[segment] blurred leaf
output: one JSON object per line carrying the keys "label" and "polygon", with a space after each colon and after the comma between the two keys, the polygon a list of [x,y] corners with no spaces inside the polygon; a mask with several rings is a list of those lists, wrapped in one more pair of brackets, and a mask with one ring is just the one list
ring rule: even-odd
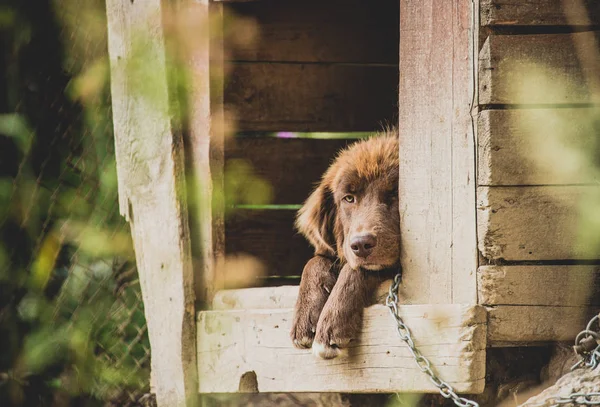
{"label": "blurred leaf", "polygon": [[65,351],[68,336],[65,325],[57,327],[44,327],[35,332],[33,332],[25,339],[23,359],[25,371],[34,373],[42,370],[66,356]]}
{"label": "blurred leaf", "polygon": [[15,11],[11,8],[5,6],[1,6],[0,9],[0,29],[4,28],[8,28],[13,26],[16,20],[16,15]]}
{"label": "blurred leaf", "polygon": [[34,262],[32,267],[31,284],[33,288],[41,292],[45,287],[54,268],[57,257],[62,245],[58,237],[53,233],[49,233],[44,239],[39,252]]}
{"label": "blurred leaf", "polygon": [[26,120],[22,115],[15,113],[7,113],[5,114],[0,114],[0,133],[12,138],[15,140],[18,147],[23,153],[27,152],[30,148],[34,133],[32,129],[29,126]]}

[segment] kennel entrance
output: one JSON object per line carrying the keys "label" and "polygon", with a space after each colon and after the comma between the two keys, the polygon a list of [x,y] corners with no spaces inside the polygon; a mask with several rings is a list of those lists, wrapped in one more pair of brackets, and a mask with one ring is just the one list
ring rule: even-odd
{"label": "kennel entrance", "polygon": [[[531,110],[503,108],[540,101],[512,100],[501,88],[518,74],[519,56],[527,55],[581,82],[581,67],[573,68],[570,42],[579,34],[502,35],[502,28],[516,19],[531,27],[556,17],[551,7],[524,9],[494,1],[407,2],[329,1],[318,2],[234,1],[185,3],[191,16],[200,18],[215,10],[210,27],[218,27],[215,36],[204,23],[187,59],[192,71],[190,130],[186,148],[171,123],[164,38],[167,10],[157,0],[142,2],[108,2],[109,44],[121,212],[131,221],[153,353],[152,382],[160,405],[184,405],[187,394],[242,391],[431,392],[437,390],[419,370],[394,331],[393,322],[383,305],[366,309],[365,327],[354,357],[347,362],[317,360],[307,351],[294,350],[288,335],[297,288],[280,284],[297,275],[312,252],[292,228],[294,205],[299,205],[328,164],[334,150],[349,141],[261,136],[259,132],[369,132],[385,119],[400,123],[400,201],[404,278],[401,311],[423,350],[441,376],[460,393],[480,393],[484,386],[486,348],[569,339],[581,329],[582,297],[551,297],[547,284],[572,285],[573,272],[584,278],[575,285],[583,293],[598,270],[592,266],[573,266],[569,261],[590,255],[588,251],[570,252],[557,224],[566,225],[574,221],[573,192],[581,192],[582,186],[528,185],[511,171],[510,141],[524,138],[506,117],[530,117]],[[147,63],[165,77],[158,90],[159,109],[139,101],[126,62],[135,49],[134,33],[141,34],[149,54]],[[226,254],[251,253],[266,265],[266,278],[252,280],[257,285],[281,285],[230,290]],[[274,187],[269,203],[249,201],[240,186],[227,190],[229,174],[251,170],[267,178]],[[234,53],[227,52],[227,9],[257,20],[261,35],[255,44],[239,41]],[[179,195],[185,161],[194,169],[193,185],[201,190],[187,202]],[[235,109],[238,137],[225,139],[224,107]],[[196,315],[194,275],[200,280],[196,292],[210,306]],[[558,203],[545,198],[558,194],[568,198]],[[583,98],[580,85],[567,95]],[[547,213],[556,214],[558,220],[548,227]],[[224,88],[219,78],[228,67]],[[566,256],[551,260],[550,252]],[[545,103],[560,104],[561,100],[547,99]],[[399,116],[394,117],[399,94]],[[539,284],[542,272],[548,282]],[[516,166],[527,166],[525,157]]]}

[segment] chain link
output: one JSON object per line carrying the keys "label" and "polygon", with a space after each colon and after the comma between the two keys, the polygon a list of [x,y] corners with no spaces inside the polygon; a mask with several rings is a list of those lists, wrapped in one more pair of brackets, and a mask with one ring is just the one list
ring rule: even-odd
{"label": "chain link", "polygon": [[[401,279],[401,272],[394,277],[393,283],[390,287],[385,303],[396,323],[396,329],[401,339],[406,343],[420,370],[429,376],[430,381],[437,387],[439,392],[444,398],[452,400],[458,407],[479,407],[478,403],[457,395],[451,385],[439,378],[434,372],[430,362],[416,347],[409,329],[404,323],[398,312],[398,298],[397,294]],[[590,320],[585,329],[578,334],[575,340],[574,350],[581,357],[580,361],[573,366],[571,370],[584,366],[593,370],[600,365],[600,315],[596,315]],[[557,396],[541,404],[536,404],[531,407],[538,406],[557,407],[569,404],[592,406],[600,406],[600,392],[582,393],[578,392],[565,396]],[[594,324],[598,325],[597,330],[593,330]]]}
{"label": "chain link", "polygon": [[399,314],[398,309],[398,298],[397,293],[401,280],[401,275],[399,272],[395,277],[393,283],[390,287],[385,303],[396,323],[397,327],[397,331],[400,337],[408,346],[409,350],[413,356],[420,370],[424,373],[428,375],[432,383],[437,387],[440,394],[447,399],[452,399],[455,405],[462,407],[479,407],[479,404],[474,401],[458,396],[455,392],[451,385],[439,378],[432,369],[430,361],[417,349],[415,345],[409,329],[404,323]]}

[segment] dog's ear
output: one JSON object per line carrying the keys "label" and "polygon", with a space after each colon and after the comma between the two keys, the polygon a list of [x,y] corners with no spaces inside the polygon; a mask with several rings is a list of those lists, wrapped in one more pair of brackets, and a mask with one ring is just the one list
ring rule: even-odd
{"label": "dog's ear", "polygon": [[326,182],[322,181],[320,185],[314,190],[298,212],[296,219],[296,227],[300,233],[306,237],[315,249],[315,254],[324,255],[332,257],[336,257],[336,240],[334,227],[336,223],[336,205],[335,205],[332,192]]}

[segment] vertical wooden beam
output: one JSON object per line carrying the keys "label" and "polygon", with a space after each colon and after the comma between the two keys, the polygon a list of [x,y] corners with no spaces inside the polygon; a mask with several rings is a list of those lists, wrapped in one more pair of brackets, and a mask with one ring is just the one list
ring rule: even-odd
{"label": "vertical wooden beam", "polygon": [[159,407],[193,406],[197,395],[196,365],[194,289],[185,193],[182,140],[172,129],[169,108],[165,49],[160,0],[131,1],[107,0],[107,13],[113,117],[117,165],[120,211],[130,223],[136,255],[151,348],[151,385]]}
{"label": "vertical wooden beam", "polygon": [[196,290],[198,298],[203,305],[209,304],[215,292],[223,287],[223,276],[218,274],[224,259],[225,242],[224,225],[224,131],[225,127],[223,111],[223,78],[224,74],[223,61],[222,4],[209,4],[209,0],[180,0],[178,12],[187,15],[186,21],[191,21],[188,29],[180,33],[184,46],[184,64],[190,80],[186,96],[188,103],[188,121],[189,133],[186,143],[188,147],[187,158],[190,162],[191,175],[189,184],[192,201],[190,218],[193,237],[193,251],[195,255],[194,273],[198,276]]}
{"label": "vertical wooden beam", "polygon": [[476,0],[420,1],[400,0],[400,76],[399,99],[400,161],[400,202],[402,241],[402,263],[404,271],[403,295],[414,303],[476,303],[476,273],[477,265],[476,236],[474,127],[471,115],[474,98],[476,72],[474,50],[477,27]]}

